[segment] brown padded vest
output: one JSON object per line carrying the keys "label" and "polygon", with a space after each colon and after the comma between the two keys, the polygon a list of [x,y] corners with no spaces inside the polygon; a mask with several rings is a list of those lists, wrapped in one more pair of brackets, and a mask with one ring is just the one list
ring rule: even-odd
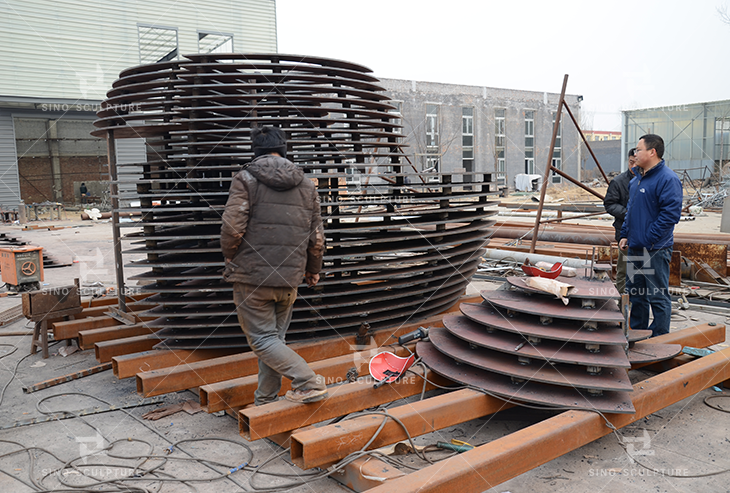
{"label": "brown padded vest", "polygon": [[[236,241],[236,232],[245,231],[231,262],[227,264],[224,274],[226,281],[273,287],[296,287],[302,283],[305,270],[316,274],[321,270],[322,252],[317,259],[308,253],[308,249],[316,239],[317,229],[322,231],[319,199],[314,185],[296,165],[280,157],[265,155],[256,159],[234,178],[223,218],[221,243],[224,256],[233,254],[232,246]],[[247,194],[247,204],[236,207],[243,196],[244,202]]]}

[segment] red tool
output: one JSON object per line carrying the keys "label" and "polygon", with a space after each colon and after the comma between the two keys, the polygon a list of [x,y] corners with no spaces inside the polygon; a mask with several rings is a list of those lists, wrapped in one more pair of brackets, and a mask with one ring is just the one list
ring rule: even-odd
{"label": "red tool", "polygon": [[405,373],[413,364],[415,360],[415,354],[408,357],[401,357],[389,352],[381,352],[376,355],[370,360],[369,367],[369,371],[372,377],[379,382],[374,385],[375,389],[387,383],[392,383]]}
{"label": "red tool", "polygon": [[558,277],[562,271],[562,262],[555,263],[549,271],[544,270],[530,264],[529,259],[526,259],[524,264],[521,267],[522,269],[528,276],[539,277],[554,279]]}

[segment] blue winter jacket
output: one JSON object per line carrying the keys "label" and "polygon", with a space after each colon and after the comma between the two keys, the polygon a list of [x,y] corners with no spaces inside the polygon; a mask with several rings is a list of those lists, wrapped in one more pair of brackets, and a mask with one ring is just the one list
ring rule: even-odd
{"label": "blue winter jacket", "polygon": [[629,186],[629,199],[625,219],[621,229],[620,238],[628,238],[628,248],[645,248],[649,250],[654,250],[673,246],[673,235],[674,225],[678,223],[680,219],[682,206],[682,185],[676,173],[667,166],[663,160],[642,176],[639,175],[632,179]]}

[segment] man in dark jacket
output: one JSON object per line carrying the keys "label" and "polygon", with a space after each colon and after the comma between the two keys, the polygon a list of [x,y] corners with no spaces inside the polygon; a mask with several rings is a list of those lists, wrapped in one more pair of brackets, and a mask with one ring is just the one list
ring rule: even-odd
{"label": "man in dark jacket", "polygon": [[[609,185],[603,204],[606,211],[615,218],[613,225],[615,229],[615,236],[616,242],[620,242],[620,233],[626,212],[626,208],[629,198],[629,184],[635,175],[633,171],[636,159],[634,155],[635,147],[628,152],[628,169],[623,173],[613,179]],[[624,293],[626,282],[626,256],[623,250],[619,249],[618,254],[616,285],[619,293]]]}
{"label": "man in dark jacket", "polygon": [[[641,137],[636,148],[636,164],[641,173],[630,182],[630,195],[625,218],[620,235],[619,249],[627,249],[627,288],[632,306],[630,320],[631,329],[652,330],[653,336],[668,333],[671,315],[671,299],[668,292],[669,266],[673,248],[673,229],[680,219],[683,199],[682,185],[676,173],[667,166],[662,158],[664,150],[664,142],[658,135],[648,134]],[[649,313],[651,307],[653,321],[649,326]]]}
{"label": "man in dark jacket", "polygon": [[288,401],[303,403],[315,402],[327,397],[327,388],[323,378],[312,371],[304,359],[285,344],[285,334],[290,323],[298,286],[304,278],[311,288],[318,283],[324,251],[324,234],[320,211],[320,202],[315,186],[296,165],[286,159],[286,139],[283,130],[273,127],[252,129],[252,140],[255,159],[234,177],[222,218],[221,245],[226,264],[223,277],[232,284],[238,318],[250,346],[259,359],[258,387],[254,394],[256,406],[275,401],[281,388],[281,376],[292,380],[292,389],[284,395]]}

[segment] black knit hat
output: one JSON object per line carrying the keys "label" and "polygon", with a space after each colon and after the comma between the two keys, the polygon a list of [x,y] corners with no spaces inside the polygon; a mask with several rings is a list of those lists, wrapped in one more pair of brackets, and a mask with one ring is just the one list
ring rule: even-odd
{"label": "black knit hat", "polygon": [[287,144],[285,132],[278,127],[264,126],[265,127],[255,128],[251,130],[252,145],[255,157],[257,157],[274,152],[278,153],[281,157],[286,158],[287,150]]}

